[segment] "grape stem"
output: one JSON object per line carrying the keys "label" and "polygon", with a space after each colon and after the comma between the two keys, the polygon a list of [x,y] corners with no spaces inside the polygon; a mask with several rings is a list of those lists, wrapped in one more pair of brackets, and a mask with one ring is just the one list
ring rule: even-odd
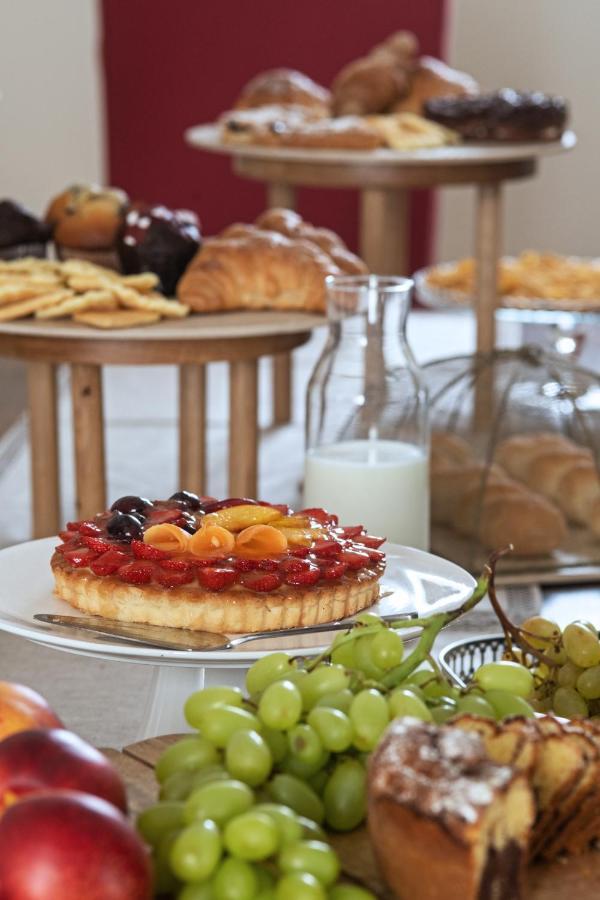
{"label": "grape stem", "polygon": [[512,653],[512,645],[513,640],[521,650],[537,659],[540,662],[544,663],[550,667],[557,667],[559,663],[546,655],[528,642],[524,635],[528,633],[517,626],[512,622],[503,609],[498,599],[495,587],[494,579],[492,578],[489,585],[489,594],[490,602],[504,632],[506,645],[509,653]]}
{"label": "grape stem", "polygon": [[401,622],[400,627],[420,626],[422,630],[416,646],[407,658],[398,666],[386,673],[381,682],[389,689],[401,683],[416,669],[430,657],[434,642],[441,630],[449,624],[472,609],[485,597],[494,581],[497,561],[512,550],[512,546],[493,552],[487,562],[472,594],[463,604],[454,610],[417,619],[409,623]]}

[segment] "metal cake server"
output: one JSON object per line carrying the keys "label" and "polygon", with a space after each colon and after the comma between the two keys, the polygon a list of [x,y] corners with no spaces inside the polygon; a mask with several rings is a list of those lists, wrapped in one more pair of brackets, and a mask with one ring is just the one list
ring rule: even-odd
{"label": "metal cake server", "polygon": [[[346,630],[351,627],[352,622],[342,621],[320,625],[260,632],[232,637],[225,634],[202,631],[196,631],[144,624],[124,623],[110,620],[97,616],[76,616],[52,614],[34,614],[34,619],[45,624],[69,629],[73,632],[89,632],[103,636],[109,636],[121,642],[133,643],[153,648],[189,652],[229,650],[254,641],[286,637],[299,637],[303,635],[324,633]],[[384,620],[392,621],[415,618],[417,613],[384,616]]]}

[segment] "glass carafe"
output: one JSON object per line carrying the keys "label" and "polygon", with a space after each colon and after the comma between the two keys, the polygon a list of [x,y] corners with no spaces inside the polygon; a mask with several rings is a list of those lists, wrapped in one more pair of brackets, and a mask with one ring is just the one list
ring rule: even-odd
{"label": "glass carafe", "polygon": [[406,339],[406,324],[413,283],[409,279],[373,276],[331,276],[327,279],[329,330],[327,342],[311,376],[307,392],[306,449],[304,503],[306,507],[323,507],[338,514],[343,525],[363,524],[370,533],[386,536],[390,541],[422,549],[429,548],[429,505],[428,470],[429,440],[427,392]]}

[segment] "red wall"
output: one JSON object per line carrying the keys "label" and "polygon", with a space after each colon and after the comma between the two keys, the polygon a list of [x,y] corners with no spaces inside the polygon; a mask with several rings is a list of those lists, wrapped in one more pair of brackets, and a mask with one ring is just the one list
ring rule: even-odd
{"label": "red wall", "polygon": [[[263,187],[232,175],[229,160],[187,148],[181,135],[189,125],[210,121],[232,104],[241,86],[258,71],[281,65],[298,68],[326,85],[345,62],[363,53],[394,30],[407,27],[418,34],[423,52],[441,56],[445,0],[282,0],[101,0],[110,182],[126,189],[132,197],[192,208],[200,215],[205,233],[213,233],[233,221],[251,221],[265,205]],[[310,220],[335,229],[356,248],[357,192],[302,189],[298,208]],[[411,234],[413,268],[426,262],[433,210],[430,195],[414,197]]]}

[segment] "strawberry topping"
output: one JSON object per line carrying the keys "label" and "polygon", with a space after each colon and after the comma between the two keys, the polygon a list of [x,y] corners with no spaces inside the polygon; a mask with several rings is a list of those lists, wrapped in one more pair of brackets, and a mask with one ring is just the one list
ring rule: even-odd
{"label": "strawberry topping", "polygon": [[136,585],[147,584],[151,582],[157,570],[155,565],[149,561],[139,561],[137,560],[121,566],[118,571],[118,576],[125,582]]}
{"label": "strawberry topping", "polygon": [[306,585],[314,585],[321,579],[321,570],[317,565],[308,561],[303,561],[304,567],[300,569],[293,569],[285,573],[285,580],[287,584],[295,586]]}
{"label": "strawberry topping", "polygon": [[194,567],[198,564],[198,560],[190,560],[179,558],[167,559],[169,558],[159,560],[158,564],[160,568],[167,571],[182,572],[187,573],[194,572]]}
{"label": "strawberry topping", "polygon": [[330,513],[322,508],[306,508],[296,512],[296,515],[308,517],[324,525],[333,525],[337,526],[338,522],[338,517],[334,514]]}
{"label": "strawberry topping", "polygon": [[181,586],[191,582],[194,580],[194,570],[190,567],[188,571],[182,570],[178,571],[174,570],[159,570],[156,574],[156,579],[159,584],[164,587],[171,588]]}
{"label": "strawberry topping", "polygon": [[237,574],[235,569],[210,566],[202,569],[199,569],[197,575],[199,583],[204,587],[213,591],[221,591],[233,585],[236,580]]}
{"label": "strawberry topping", "polygon": [[354,537],[355,542],[363,545],[369,548],[376,549],[380,547],[384,543],[386,539],[385,537],[381,537],[365,534],[361,534]]}
{"label": "strawberry topping", "polygon": [[99,553],[104,553],[110,550],[114,549],[114,544],[108,542],[99,537],[82,535],[82,542],[89,548]]}
{"label": "strawberry topping", "polygon": [[122,565],[129,559],[128,555],[122,551],[117,549],[111,549],[94,559],[90,564],[90,569],[97,575],[102,576],[111,575],[117,572]]}
{"label": "strawberry topping", "polygon": [[75,568],[85,567],[89,566],[90,562],[97,558],[99,554],[94,551],[87,548],[80,548],[76,549],[66,550],[63,553],[64,558]]}
{"label": "strawberry topping", "polygon": [[336,580],[342,577],[347,569],[347,564],[340,560],[335,560],[327,563],[322,568],[322,577],[326,580]]}
{"label": "strawberry topping", "polygon": [[138,559],[153,560],[163,560],[168,558],[168,554],[164,551],[143,542],[138,540],[132,540],[130,546],[134,557]]}
{"label": "strawberry topping", "polygon": [[343,550],[340,557],[342,561],[346,563],[349,569],[355,571],[367,566],[370,562],[370,558],[367,552],[360,551],[355,549],[348,549]]}
{"label": "strawberry topping", "polygon": [[249,589],[258,592],[266,592],[273,591],[282,585],[282,579],[280,574],[275,572],[261,572],[257,570],[242,574],[241,579],[242,584]]}
{"label": "strawberry topping", "polygon": [[319,558],[335,558],[339,556],[343,548],[339,541],[335,540],[328,540],[322,539],[315,542],[312,548],[312,552]]}
{"label": "strawberry topping", "polygon": [[95,523],[91,521],[84,521],[79,524],[78,530],[82,535],[91,536],[99,536],[102,534],[102,530],[100,526]]}

